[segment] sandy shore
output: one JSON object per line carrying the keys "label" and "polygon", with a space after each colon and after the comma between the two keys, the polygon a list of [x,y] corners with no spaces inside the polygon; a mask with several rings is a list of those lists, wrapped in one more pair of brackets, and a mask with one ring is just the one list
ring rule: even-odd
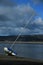
{"label": "sandy shore", "polygon": [[29,64],[33,65],[31,64],[35,65],[36,64],[43,64],[43,60],[31,59],[27,58],[29,59],[26,58],[14,56],[10,56],[0,55],[0,65],[4,64],[4,65],[8,64],[7,65],[11,64],[10,65],[18,64],[16,65],[20,64],[18,65],[22,64],[26,64],[25,65]]}

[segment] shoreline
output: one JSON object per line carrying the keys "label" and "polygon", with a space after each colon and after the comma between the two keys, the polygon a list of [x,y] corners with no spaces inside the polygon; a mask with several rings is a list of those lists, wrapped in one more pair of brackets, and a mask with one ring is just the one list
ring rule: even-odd
{"label": "shoreline", "polygon": [[4,65],[2,64],[7,65],[5,64],[10,65],[8,64],[12,65],[16,65],[20,64],[29,65],[42,64],[43,64],[43,60],[37,59],[27,58],[14,56],[4,56],[0,55],[0,65]]}
{"label": "shoreline", "polygon": [[29,42],[23,41],[15,41],[17,42],[13,41],[0,41],[0,43],[11,43],[22,44],[43,44],[43,42],[39,41],[27,41]]}
{"label": "shoreline", "polygon": [[42,60],[40,59],[35,59],[22,57],[14,56],[12,56],[0,55],[0,62],[2,60],[6,60],[13,61],[11,60],[16,61],[26,61],[37,62],[43,62],[43,58]]}

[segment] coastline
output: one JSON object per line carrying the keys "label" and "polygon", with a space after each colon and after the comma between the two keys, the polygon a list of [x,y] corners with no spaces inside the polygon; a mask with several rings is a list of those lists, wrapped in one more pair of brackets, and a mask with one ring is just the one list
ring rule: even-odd
{"label": "coastline", "polygon": [[25,58],[23,57],[11,56],[0,55],[0,64],[6,64],[4,65],[9,64],[7,65],[11,64],[10,65],[14,64],[12,65],[17,64],[17,65],[20,64],[25,64],[26,65],[31,64],[35,65],[33,64],[43,64],[43,60],[37,59]]}
{"label": "coastline", "polygon": [[11,43],[22,44],[43,44],[43,41],[15,41],[17,42],[13,41],[0,41],[0,43]]}

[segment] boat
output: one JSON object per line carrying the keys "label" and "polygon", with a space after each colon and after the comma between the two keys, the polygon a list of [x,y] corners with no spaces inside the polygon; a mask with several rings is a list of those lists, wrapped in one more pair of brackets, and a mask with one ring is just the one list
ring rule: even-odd
{"label": "boat", "polygon": [[17,53],[16,52],[12,52],[14,51],[10,48],[4,47],[4,52],[5,50],[6,55],[13,56],[17,55]]}

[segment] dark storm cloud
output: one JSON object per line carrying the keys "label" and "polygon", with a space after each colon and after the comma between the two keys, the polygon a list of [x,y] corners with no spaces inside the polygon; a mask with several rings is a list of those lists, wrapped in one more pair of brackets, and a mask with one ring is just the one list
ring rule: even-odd
{"label": "dark storm cloud", "polygon": [[9,18],[4,15],[0,15],[0,21],[9,21]]}
{"label": "dark storm cloud", "polygon": [[[26,28],[23,27],[25,26],[27,22],[30,22],[29,19],[31,16],[32,14],[33,16],[34,11],[30,6],[29,4],[25,5],[21,4],[23,5],[20,5],[12,7],[4,6],[0,6],[0,35],[11,35],[9,34],[13,35],[11,34],[16,35],[23,31],[22,35],[23,34],[29,34],[29,32],[30,30]],[[5,22],[2,22],[3,21]]]}
{"label": "dark storm cloud", "polygon": [[[30,5],[28,4],[27,5],[22,4],[22,5],[17,5],[18,6],[8,7],[8,6],[0,6],[0,36],[3,36],[3,35],[6,36],[6,35],[18,35],[20,32],[22,32],[22,34],[28,35],[28,34],[38,34],[39,33],[39,34],[42,34],[43,30],[42,29],[43,29],[43,21],[42,18],[39,17],[35,19],[32,17],[32,19],[30,19],[33,14],[35,14],[34,10],[30,7]],[[26,27],[24,27],[28,21],[28,25]],[[35,16],[35,15],[34,16]],[[30,20],[29,19],[30,19]],[[33,19],[33,20],[32,20]]]}
{"label": "dark storm cloud", "polygon": [[12,6],[17,5],[15,3],[10,0],[0,0],[0,4],[3,5],[8,6]]}
{"label": "dark storm cloud", "polygon": [[43,3],[43,0],[33,0],[34,3],[38,4]]}

